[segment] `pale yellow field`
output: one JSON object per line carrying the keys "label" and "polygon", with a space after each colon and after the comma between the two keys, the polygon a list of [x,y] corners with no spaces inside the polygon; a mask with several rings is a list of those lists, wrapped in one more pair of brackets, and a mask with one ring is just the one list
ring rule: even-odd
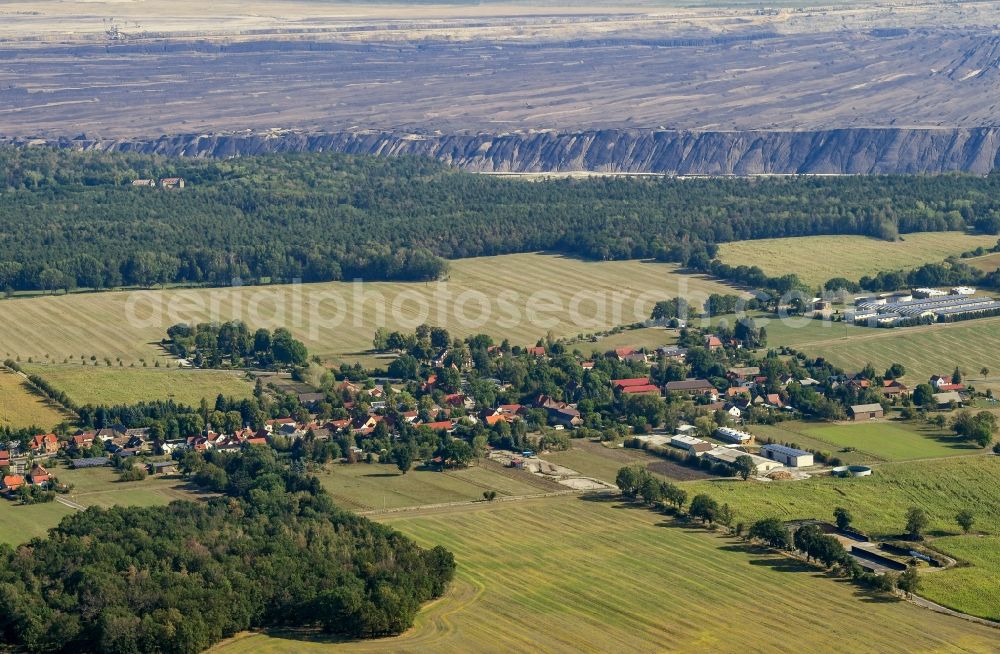
{"label": "pale yellow field", "polygon": [[32,392],[21,377],[4,369],[0,369],[0,425],[21,428],[36,426],[46,429],[50,429],[56,425],[71,418],[50,402]]}
{"label": "pale yellow field", "polygon": [[872,275],[882,270],[910,269],[931,262],[940,262],[949,256],[972,250],[980,246],[991,247],[997,243],[997,237],[988,235],[971,235],[959,232],[905,233],[898,242],[889,242],[861,236],[845,235],[766,239],[725,243],[719,246],[719,258],[729,265],[758,266],[770,275],[797,274],[805,282],[817,286],[834,277],[844,277],[855,282],[864,275]]}
{"label": "pale yellow field", "polygon": [[674,265],[636,261],[588,262],[556,255],[522,254],[453,261],[447,281],[433,283],[341,282],[306,285],[102,293],[0,300],[4,320],[0,325],[0,355],[60,362],[70,356],[122,358],[126,366],[143,358],[150,363],[164,355],[158,345],[170,324],[241,319],[253,328],[286,326],[314,353],[326,358],[349,358],[370,348],[376,324],[410,331],[422,322],[445,326],[458,336],[482,332],[520,344],[531,344],[550,332],[558,336],[598,331],[647,318],[655,300],[683,295],[697,301],[712,293],[735,293],[731,287],[699,276],[678,274]]}
{"label": "pale yellow field", "polygon": [[575,496],[392,515],[379,518],[425,546],[442,545],[454,552],[459,570],[446,596],[424,608],[412,629],[399,637],[346,643],[286,634],[242,634],[210,650],[219,654],[251,652],[287,653],[382,652],[432,653],[503,652],[733,652],[994,652],[996,631],[864,591],[783,556],[670,522],[658,513],[609,501],[587,501]]}

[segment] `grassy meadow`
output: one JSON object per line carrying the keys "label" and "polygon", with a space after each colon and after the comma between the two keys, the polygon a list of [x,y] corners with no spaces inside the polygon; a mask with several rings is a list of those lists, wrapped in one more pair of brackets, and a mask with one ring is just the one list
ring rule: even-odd
{"label": "grassy meadow", "polygon": [[78,404],[133,404],[143,401],[172,399],[179,403],[196,406],[205,398],[213,404],[217,394],[240,399],[252,397],[253,386],[240,372],[170,368],[126,368],[86,365],[56,364],[21,364],[24,371],[30,374],[36,374],[64,392]]}
{"label": "grassy meadow", "polygon": [[995,631],[929,612],[902,602],[872,596],[847,583],[834,581],[796,561],[770,552],[747,548],[737,541],[666,522],[661,514],[608,501],[589,501],[573,496],[383,516],[379,519],[428,546],[441,544],[455,553],[459,571],[446,596],[425,608],[413,629],[396,638],[341,643],[281,634],[244,634],[214,647],[213,652],[446,652],[648,652],[652,651],[777,652],[822,651],[837,642],[863,643],[867,652],[988,652],[995,646]]}
{"label": "grassy meadow", "polygon": [[[683,295],[697,300],[713,293],[734,293],[730,286],[699,276],[681,274],[670,264],[635,261],[590,262],[563,256],[536,253],[454,260],[445,284],[372,282],[359,285],[347,282],[210,289],[185,289],[77,294],[3,300],[2,309],[5,319],[0,327],[0,355],[62,362],[68,356],[122,359],[126,366],[143,358],[150,363],[165,355],[158,345],[170,324],[240,318],[253,327],[288,327],[313,353],[328,359],[353,360],[369,351],[376,325],[383,313],[387,327],[411,330],[422,322],[445,326],[458,336],[483,332],[521,344],[531,344],[550,332],[560,337],[593,332],[647,318],[655,300]],[[580,289],[587,292],[572,302],[571,296]]]}
{"label": "grassy meadow", "polygon": [[0,426],[23,428],[33,426],[49,429],[62,422],[72,418],[51,402],[31,390],[23,378],[12,372],[0,367]]}
{"label": "grassy meadow", "polygon": [[899,241],[889,242],[863,236],[847,235],[813,236],[740,241],[720,244],[719,256],[722,261],[731,265],[757,266],[770,275],[796,274],[806,283],[817,287],[833,277],[843,277],[853,280],[885,270],[916,268],[923,264],[942,261],[949,256],[961,254],[981,246],[990,248],[997,243],[997,236],[968,234],[961,232],[921,232],[901,235]]}
{"label": "grassy meadow", "polygon": [[351,465],[332,465],[316,473],[326,490],[341,504],[356,510],[391,509],[442,503],[482,500],[484,491],[495,490],[500,497],[538,494],[546,490],[534,483],[528,473],[516,473],[509,476],[479,467],[441,472],[416,467],[403,475],[394,465],[360,463]]}
{"label": "grassy meadow", "polygon": [[[931,425],[882,420],[855,424],[826,424],[782,423],[791,433],[784,438],[795,438],[795,432],[826,444],[824,450],[834,452],[839,456],[841,449],[852,448],[878,461],[899,461],[982,453],[982,449],[972,444],[956,440],[952,431],[935,428]],[[810,445],[805,442],[798,445]]]}
{"label": "grassy meadow", "polygon": [[[110,467],[75,470],[63,467],[48,466],[48,470],[63,483],[71,484],[73,488],[69,494],[59,496],[85,507],[94,506],[107,508],[115,505],[132,506],[149,506],[164,505],[174,500],[191,500],[205,495],[176,476],[151,475],[144,480],[133,482],[118,482],[118,473]],[[61,519],[76,510],[56,501],[50,503],[22,506],[8,500],[0,499],[0,543],[18,544],[37,536],[44,536],[48,529],[57,525]]]}

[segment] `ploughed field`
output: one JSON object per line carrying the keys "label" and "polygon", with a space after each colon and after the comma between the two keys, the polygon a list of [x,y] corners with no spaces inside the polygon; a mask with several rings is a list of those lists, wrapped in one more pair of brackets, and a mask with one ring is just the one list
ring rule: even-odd
{"label": "ploughed field", "polygon": [[549,333],[568,337],[647,319],[654,301],[682,295],[699,302],[712,293],[735,294],[733,287],[699,276],[680,274],[673,264],[632,261],[590,262],[557,255],[527,253],[451,261],[449,277],[441,282],[342,282],[254,287],[113,292],[13,299],[1,302],[5,319],[0,324],[0,342],[5,356],[63,363],[69,356],[112,360],[114,367],[120,357],[126,367],[144,360],[150,365],[165,354],[158,344],[173,323],[242,319],[251,327],[287,327],[314,353],[326,359],[351,361],[368,356],[376,326],[382,318],[388,328],[410,331],[422,322],[446,327],[456,336],[487,332],[496,339],[509,338],[512,344],[531,345]]}

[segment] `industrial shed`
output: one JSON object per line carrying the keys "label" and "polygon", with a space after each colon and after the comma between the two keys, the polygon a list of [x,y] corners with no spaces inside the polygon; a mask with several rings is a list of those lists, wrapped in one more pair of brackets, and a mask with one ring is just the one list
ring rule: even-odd
{"label": "industrial shed", "polygon": [[814,465],[814,457],[812,453],[778,444],[766,444],[761,449],[761,455],[767,458],[779,462],[788,467],[804,467]]}

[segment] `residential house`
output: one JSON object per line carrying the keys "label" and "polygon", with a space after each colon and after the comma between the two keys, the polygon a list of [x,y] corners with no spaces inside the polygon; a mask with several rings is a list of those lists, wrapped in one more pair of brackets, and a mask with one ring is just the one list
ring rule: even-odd
{"label": "residential house", "polygon": [[166,189],[183,189],[185,186],[185,179],[178,177],[169,177],[159,179],[159,187]]}
{"label": "residential house", "polygon": [[881,391],[884,396],[891,399],[892,398],[901,397],[909,394],[909,390],[907,386],[898,380],[885,379],[883,383]]}
{"label": "residential house", "polygon": [[155,187],[156,183],[154,179],[135,179],[131,181],[131,186],[136,187]]}
{"label": "residential house", "polygon": [[758,376],[761,372],[759,367],[753,366],[747,367],[732,367],[727,370],[726,376],[730,381],[738,383],[743,382],[744,380]]}
{"label": "residential house", "polygon": [[705,395],[715,397],[719,394],[713,385],[708,380],[702,379],[687,379],[680,381],[675,381],[667,382],[665,386],[665,391],[693,395]]}
{"label": "residential house", "polygon": [[541,357],[546,356],[546,351],[545,347],[541,346],[534,347],[530,347],[526,349],[527,354],[532,356]]}
{"label": "residential house", "polygon": [[17,491],[26,484],[24,476],[17,474],[11,475],[4,475],[2,481],[3,486],[2,490],[7,493],[12,493]]}
{"label": "residential house", "polygon": [[47,434],[38,434],[33,437],[30,443],[29,447],[32,452],[37,455],[48,455],[57,452],[59,448],[59,442],[57,436],[51,432]]}
{"label": "residential house", "polygon": [[51,476],[43,466],[35,464],[29,473],[28,478],[31,484],[43,487],[47,486],[51,480]]}
{"label": "residential house", "polygon": [[710,350],[717,350],[723,347],[722,341],[718,337],[714,335],[707,335],[704,340],[705,347],[706,347]]}
{"label": "residential house", "polygon": [[658,355],[668,360],[677,361],[683,361],[686,357],[688,350],[678,346],[665,346],[667,347],[662,347],[657,350]]}
{"label": "residential house", "polygon": [[8,467],[11,465],[11,461],[10,452],[7,450],[0,450],[0,468]]}

